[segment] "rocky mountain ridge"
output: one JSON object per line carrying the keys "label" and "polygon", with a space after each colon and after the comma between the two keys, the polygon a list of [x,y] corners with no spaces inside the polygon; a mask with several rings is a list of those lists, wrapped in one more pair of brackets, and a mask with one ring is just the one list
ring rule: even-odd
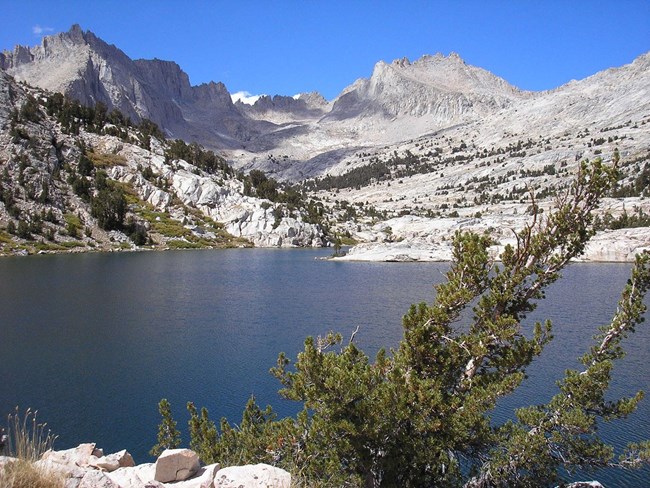
{"label": "rocky mountain ridge", "polygon": [[[41,45],[31,48],[17,46],[13,51],[0,54],[0,66],[13,76],[32,85],[65,93],[85,103],[101,102],[137,120],[147,118],[159,124],[169,136],[198,142],[210,148],[224,150],[236,167],[269,171],[278,178],[296,180],[330,173],[333,166],[346,163],[355,150],[376,149],[459,126],[470,128],[491,138],[496,134],[517,131],[525,123],[536,136],[540,130],[554,124],[557,132],[576,126],[564,118],[564,108],[580,108],[580,125],[597,117],[597,107],[579,103],[592,93],[608,93],[614,104],[635,92],[638,99],[645,93],[636,82],[631,89],[620,82],[621,76],[613,69],[580,82],[573,82],[548,92],[523,92],[484,69],[468,65],[457,54],[425,56],[413,62],[404,58],[390,63],[378,62],[369,78],[356,80],[329,104],[317,94],[304,94],[297,97],[263,96],[253,105],[233,103],[225,85],[213,82],[191,87],[187,74],[174,62],[156,60],[130,60],[122,51],[75,25],[67,32],[45,37]],[[281,165],[268,162],[280,155]],[[606,112],[602,118],[612,119],[612,114]],[[647,55],[635,63],[642,66]]]}
{"label": "rocky mountain ridge", "polygon": [[[100,101],[110,109],[117,109],[135,121],[149,119],[160,125],[168,136],[201,141],[210,140],[212,145],[227,147],[233,145],[232,139],[235,135],[244,138],[256,132],[255,124],[245,123],[241,114],[234,108],[230,95],[222,83],[211,83],[191,87],[187,74],[174,62],[157,60],[132,60],[116,47],[108,44],[89,31],[84,32],[77,24],[67,32],[44,37],[41,45],[30,48],[18,45],[13,51],[0,54],[0,67],[19,80],[47,90],[64,93],[86,105],[93,105]],[[211,117],[216,112],[219,117]]]}
{"label": "rocky mountain ridge", "polygon": [[388,64],[382,61],[376,63],[371,78],[358,80],[339,95],[326,119],[340,120],[361,116],[380,115],[389,120],[398,116],[427,117],[431,123],[449,125],[491,113],[496,110],[507,107],[517,100],[524,99],[527,95],[486,70],[468,65],[454,52],[447,57],[440,54],[433,56],[426,55],[412,63],[406,57]]}

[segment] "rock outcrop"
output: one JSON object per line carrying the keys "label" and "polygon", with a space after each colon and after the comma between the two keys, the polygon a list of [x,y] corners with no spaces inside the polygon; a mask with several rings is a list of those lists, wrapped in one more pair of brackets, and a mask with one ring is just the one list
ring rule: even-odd
{"label": "rock outcrop", "polygon": [[247,488],[265,488],[269,487],[278,488],[290,488],[291,482],[291,477],[289,473],[281,469],[271,466],[263,464],[256,465],[236,466],[221,469],[216,473],[215,480],[215,487],[224,488],[238,488],[243,486]]}

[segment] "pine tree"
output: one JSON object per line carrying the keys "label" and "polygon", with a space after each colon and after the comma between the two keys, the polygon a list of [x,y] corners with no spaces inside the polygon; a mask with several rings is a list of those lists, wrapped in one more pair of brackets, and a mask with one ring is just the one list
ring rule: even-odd
{"label": "pine tree", "polygon": [[177,422],[173,420],[170,403],[164,397],[159,403],[158,407],[162,420],[159,426],[157,440],[157,444],[153,446],[149,453],[153,456],[158,456],[166,449],[173,449],[179,447],[181,444],[181,435],[177,428]]}

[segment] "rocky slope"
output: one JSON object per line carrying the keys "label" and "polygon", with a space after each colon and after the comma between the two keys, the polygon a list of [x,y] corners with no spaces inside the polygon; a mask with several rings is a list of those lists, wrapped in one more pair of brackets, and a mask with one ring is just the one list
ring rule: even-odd
{"label": "rocky slope", "polygon": [[[183,143],[169,141],[144,132],[146,126],[121,125],[116,116],[83,108],[51,93],[18,84],[8,75],[0,70],[0,254],[94,250],[123,250],[141,248],[183,248],[239,246],[322,246],[327,242],[320,226],[304,222],[300,209],[254,196],[255,190],[245,190],[246,178],[236,175],[222,158]],[[173,147],[195,157],[190,162],[173,152]]]}

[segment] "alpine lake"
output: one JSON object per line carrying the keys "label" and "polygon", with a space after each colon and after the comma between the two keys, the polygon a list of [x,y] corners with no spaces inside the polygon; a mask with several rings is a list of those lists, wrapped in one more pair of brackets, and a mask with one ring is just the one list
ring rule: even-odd
{"label": "alpine lake", "polygon": [[[282,350],[294,360],[306,337],[341,331],[346,341],[358,326],[355,342],[372,357],[381,348],[396,348],[401,337],[401,319],[412,303],[433,301],[435,284],[442,282],[449,263],[370,263],[317,260],[331,254],[331,250],[230,249],[226,250],[54,255],[0,259],[0,415],[37,408],[39,417],[58,437],[54,448],[62,449],[93,441],[107,453],[127,449],[139,464],[152,461],[147,452],[155,442],[159,418],[157,403],[167,397],[188,445],[186,402],[207,407],[214,421],[224,416],[236,424],[249,397],[254,394],[260,406],[271,404],[280,416],[295,414],[301,405],[281,399],[277,393],[280,385],[268,372]],[[503,400],[492,416],[495,424],[513,416],[514,407],[547,402],[555,392],[565,369],[580,367],[577,359],[587,350],[598,327],[608,322],[631,269],[631,264],[571,264],[524,323],[530,326],[537,320],[552,319],[555,338],[528,370],[529,377],[515,394]],[[650,390],[650,323],[643,324],[623,343],[628,355],[615,366],[611,398]],[[628,442],[650,438],[650,398],[646,397],[636,412],[627,419],[599,426],[603,437],[620,449]],[[572,473],[566,479],[596,479],[608,487],[642,487],[650,480],[650,468],[632,471],[608,470]]]}

